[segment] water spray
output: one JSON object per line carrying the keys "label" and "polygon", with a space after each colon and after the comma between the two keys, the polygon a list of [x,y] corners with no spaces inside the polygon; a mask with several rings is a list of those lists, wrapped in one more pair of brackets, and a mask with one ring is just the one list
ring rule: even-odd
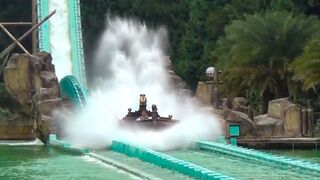
{"label": "water spray", "polygon": [[[111,144],[112,140],[119,140],[137,144],[160,150],[164,150],[187,147],[191,145],[197,140],[212,140],[221,134],[221,128],[219,123],[213,114],[201,111],[200,107],[196,103],[191,97],[177,93],[170,88],[165,62],[166,56],[164,50],[163,42],[167,39],[167,32],[162,28],[154,30],[149,30],[146,25],[130,20],[115,18],[107,20],[106,29],[100,39],[94,61],[94,73],[95,85],[91,90],[91,95],[86,106],[81,112],[77,112],[66,120],[64,132],[68,141],[77,145],[98,148],[102,148]],[[138,130],[127,128],[123,128],[120,123],[127,112],[128,106],[138,110],[139,104],[138,96],[143,93],[148,97],[149,106],[156,103],[159,110],[159,114],[168,115],[172,114],[174,118],[180,121],[177,125],[162,131],[155,131],[151,129]]]}

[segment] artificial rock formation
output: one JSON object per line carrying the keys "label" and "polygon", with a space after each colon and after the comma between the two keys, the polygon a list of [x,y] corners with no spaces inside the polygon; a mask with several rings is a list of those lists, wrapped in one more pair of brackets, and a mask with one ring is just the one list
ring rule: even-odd
{"label": "artificial rock formation", "polygon": [[195,95],[200,102],[206,105],[210,105],[214,102],[212,101],[213,99],[213,92],[212,94],[213,85],[212,83],[210,84],[203,82],[198,82],[197,88],[195,94]]}
{"label": "artificial rock formation", "polygon": [[54,124],[52,115],[54,110],[61,106],[62,100],[60,97],[59,85],[58,80],[55,74],[54,66],[52,63],[51,55],[45,52],[41,52],[31,56],[23,54],[13,54],[9,60],[7,65],[4,70],[4,80],[8,91],[14,99],[20,103],[24,112],[32,118],[34,123],[33,132],[38,138],[44,142],[46,142],[49,134],[56,131]]}
{"label": "artificial rock formation", "polygon": [[288,98],[279,99],[273,100],[269,102],[268,110],[268,114],[258,116],[254,118],[257,123],[257,127],[261,130],[260,133],[270,137],[299,137],[303,136],[302,133],[302,122],[301,115],[302,107],[289,101]]}
{"label": "artificial rock formation", "polygon": [[168,74],[169,84],[169,88],[180,92],[186,93],[190,93],[191,92],[186,92],[186,84],[181,77],[177,75],[173,69],[172,64],[172,63],[169,57],[168,57],[163,60],[165,60],[164,63],[166,70],[167,76]]}
{"label": "artificial rock formation", "polygon": [[227,124],[236,124],[240,125],[240,136],[255,135],[256,131],[256,126],[254,122],[249,118],[247,114],[244,113],[239,111],[235,111],[230,109],[224,109],[223,112],[223,117]]}
{"label": "artificial rock formation", "polygon": [[[287,138],[298,137],[313,137],[315,126],[312,105],[308,105],[305,107],[293,103],[287,98],[276,99],[269,102],[268,113],[263,115],[254,116],[254,114],[246,99],[242,97],[235,97],[231,102],[230,108],[226,98],[223,98],[222,111],[218,111],[225,121],[226,125],[226,132],[228,132],[228,125],[240,125],[240,138],[249,138],[253,137],[260,138],[266,138],[283,137]],[[209,83],[199,82],[196,92],[196,97],[203,105],[212,106],[213,85]]]}
{"label": "artificial rock formation", "polygon": [[32,85],[30,79],[30,61],[28,56],[24,55],[19,56],[18,54],[13,54],[9,60],[7,65],[4,70],[4,80],[7,90],[12,97],[21,104],[23,109],[25,113],[29,114],[31,113],[32,93]]}
{"label": "artificial rock formation", "polygon": [[[293,137],[312,137],[314,133],[313,115],[308,115],[308,109],[299,105],[293,103],[287,98],[283,98],[270,101],[269,104],[268,113],[266,114],[260,115],[253,117],[253,121],[246,113],[240,112],[242,108],[237,109],[237,107],[244,107],[244,104],[237,103],[233,102],[232,109],[224,109],[224,118],[228,124],[239,124],[241,129],[240,130],[241,134],[239,135],[244,138],[248,137],[265,138],[284,137],[288,138]],[[233,105],[236,104],[236,106]]]}

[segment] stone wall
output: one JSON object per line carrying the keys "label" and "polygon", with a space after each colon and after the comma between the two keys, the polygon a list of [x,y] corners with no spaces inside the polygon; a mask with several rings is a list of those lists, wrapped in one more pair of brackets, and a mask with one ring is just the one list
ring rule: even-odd
{"label": "stone wall", "polygon": [[[314,135],[315,128],[313,110],[309,106],[309,108],[301,106],[292,102],[287,98],[276,99],[269,102],[269,108],[267,114],[259,115],[252,118],[247,113],[243,113],[242,108],[238,108],[247,106],[244,99],[240,98],[235,98],[232,103],[232,109],[224,108],[223,110],[224,114],[224,118],[228,131],[228,125],[236,124],[240,125],[241,131],[240,136],[243,138],[267,138],[284,137],[288,138],[301,137],[313,137]],[[241,101],[243,103],[238,103]]]}
{"label": "stone wall", "polygon": [[284,110],[284,136],[287,137],[300,137],[302,136],[301,125],[302,125],[301,118],[301,108],[294,104],[289,104]]}
{"label": "stone wall", "polygon": [[269,102],[269,108],[267,114],[254,117],[254,121],[256,124],[260,135],[266,137],[312,137],[314,134],[314,127],[312,110],[310,110],[305,107],[293,103],[287,98],[273,100]]}
{"label": "stone wall", "polygon": [[21,119],[18,119],[14,120],[1,120],[0,123],[0,140],[20,140],[33,139],[34,137],[32,133],[33,125],[33,121],[31,120]]}
{"label": "stone wall", "polygon": [[52,124],[55,124],[52,116],[55,109],[61,107],[62,101],[60,97],[59,83],[55,73],[54,65],[52,63],[52,59],[50,54],[45,52],[41,52],[31,56],[24,54],[13,54],[10,58],[7,65],[4,70],[4,79],[6,87],[11,96],[20,103],[25,114],[27,114],[33,125],[33,132],[38,138],[44,142],[46,142],[50,133],[55,133],[56,129]]}
{"label": "stone wall", "polygon": [[22,105],[23,111],[28,114],[31,114],[31,108],[32,90],[32,86],[30,78],[31,68],[31,63],[29,57],[26,55],[19,56],[18,54],[13,54],[8,62],[8,63],[4,70],[4,80],[7,90],[12,97]]}
{"label": "stone wall", "polygon": [[212,94],[213,94],[212,92],[213,84],[210,84],[202,82],[198,82],[198,83],[195,95],[198,100],[205,105],[212,105],[212,98],[213,100]]}

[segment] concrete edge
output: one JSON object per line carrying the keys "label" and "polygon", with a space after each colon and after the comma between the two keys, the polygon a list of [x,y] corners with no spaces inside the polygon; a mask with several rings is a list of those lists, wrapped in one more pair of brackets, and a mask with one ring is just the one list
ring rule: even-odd
{"label": "concrete edge", "polygon": [[118,141],[112,141],[112,145],[111,148],[112,150],[120,153],[125,154],[131,157],[134,157],[139,159],[164,168],[175,171],[193,178],[211,180],[215,179],[228,180],[234,180],[235,178],[227,176],[217,172],[208,169],[189,162],[178,159],[173,157],[166,154],[155,151],[148,148],[142,147],[127,143]]}
{"label": "concrete edge", "polygon": [[53,147],[61,150],[67,152],[83,155],[88,155],[88,156],[101,161],[114,167],[122,170],[134,176],[139,177],[143,179],[154,180],[162,180],[158,178],[139,170],[133,168],[121,163],[106,157],[101,156],[91,152],[88,148],[79,147],[73,146],[68,143],[64,141],[58,140],[55,134],[50,134],[49,137],[49,145]]}

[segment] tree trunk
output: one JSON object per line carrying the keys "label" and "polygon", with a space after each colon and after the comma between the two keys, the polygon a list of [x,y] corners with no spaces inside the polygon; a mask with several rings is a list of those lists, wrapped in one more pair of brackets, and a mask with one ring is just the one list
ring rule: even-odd
{"label": "tree trunk", "polygon": [[268,87],[263,91],[262,96],[262,112],[260,113],[265,114],[268,112],[268,104],[270,100],[271,100],[273,95],[272,94],[270,91],[269,87]]}

